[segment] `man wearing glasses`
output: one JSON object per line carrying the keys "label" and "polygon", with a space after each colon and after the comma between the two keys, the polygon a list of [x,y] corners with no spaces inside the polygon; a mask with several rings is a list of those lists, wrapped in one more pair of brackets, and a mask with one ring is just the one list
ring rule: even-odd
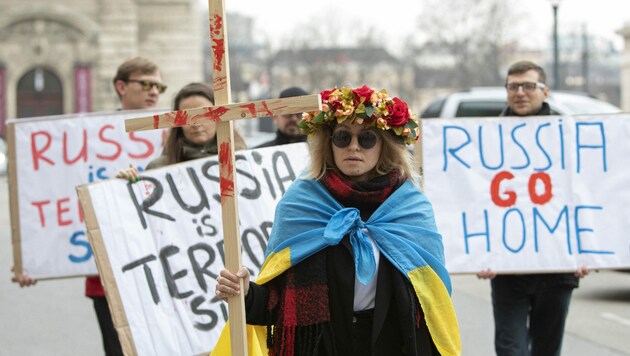
{"label": "man wearing glasses", "polygon": [[[119,66],[113,81],[114,87],[120,100],[122,110],[134,110],[151,108],[156,106],[160,95],[168,88],[161,81],[161,76],[157,65],[145,58],[135,57],[124,62]],[[107,356],[123,356],[122,348],[117,333],[115,329],[102,284],[99,276],[88,276],[86,280],[85,295],[92,299],[102,336],[104,349]]]}
{"label": "man wearing glasses", "polygon": [[526,116],[547,115],[551,114],[549,105],[545,101],[549,94],[549,90],[545,83],[546,76],[542,68],[531,62],[524,61],[513,64],[508,71],[508,75],[506,83],[508,107],[502,112],[501,116]]}
{"label": "man wearing glasses", "polygon": [[145,109],[155,107],[161,94],[166,90],[167,86],[162,84],[160,72],[157,65],[147,59],[140,57],[135,57],[124,62],[119,66],[116,75],[113,80],[114,87],[120,99],[122,110],[128,110]]}
{"label": "man wearing glasses", "polygon": [[[477,274],[478,278],[491,279],[491,291],[495,328],[495,350],[498,356],[560,356],[565,324],[573,289],[578,287],[579,278],[588,274],[588,269],[583,266],[573,273],[524,274],[516,275],[505,274],[499,275],[488,269],[484,270]],[[508,107],[502,112],[501,116],[532,116],[551,115],[550,107],[545,101],[549,94],[544,70],[533,62],[521,61],[510,66],[506,82],[507,99]]]}
{"label": "man wearing glasses", "polygon": [[[256,147],[257,148],[274,146],[306,141],[307,137],[301,134],[298,124],[302,117],[302,114],[290,114],[286,115],[273,116],[273,121],[277,128],[276,137],[272,140],[264,143]],[[291,87],[284,90],[280,93],[279,98],[295,97],[298,96],[309,95],[306,91],[298,87]]]}

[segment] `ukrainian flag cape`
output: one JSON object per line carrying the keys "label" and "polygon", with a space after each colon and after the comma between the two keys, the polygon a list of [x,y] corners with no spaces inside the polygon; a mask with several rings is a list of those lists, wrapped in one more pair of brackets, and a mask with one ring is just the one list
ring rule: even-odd
{"label": "ukrainian flag cape", "polygon": [[[461,355],[461,348],[458,324],[450,296],[451,292],[450,278],[444,264],[443,245],[434,221],[433,210],[427,198],[408,180],[385,200],[366,222],[362,222],[358,209],[342,207],[318,181],[300,179],[293,183],[276,207],[275,219],[267,249],[266,258],[255,283],[264,284],[303,260],[328,246],[338,244],[345,235],[349,235],[354,254],[356,275],[360,282],[367,284],[376,273],[376,265],[368,235],[372,238],[381,254],[409,279],[422,308],[433,341],[441,355]],[[248,332],[250,355],[266,355],[266,327],[252,327],[248,325]],[[229,329],[226,325],[212,355],[229,355]]]}

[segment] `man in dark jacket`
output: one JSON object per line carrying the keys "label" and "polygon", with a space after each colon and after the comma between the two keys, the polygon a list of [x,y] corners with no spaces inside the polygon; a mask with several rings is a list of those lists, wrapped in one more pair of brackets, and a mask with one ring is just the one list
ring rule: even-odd
{"label": "man in dark jacket", "polygon": [[[273,116],[273,121],[277,128],[276,137],[272,140],[264,143],[256,147],[257,148],[273,146],[306,141],[307,137],[301,134],[300,130],[297,124],[302,119],[302,114],[289,114],[283,115]],[[284,90],[280,93],[279,98],[295,97],[298,96],[309,95],[306,91],[298,87],[291,87]]]}
{"label": "man in dark jacket", "polygon": [[[586,266],[573,273],[524,274],[518,275],[498,275],[489,269],[478,273],[478,278],[491,279],[492,298],[495,328],[495,350],[498,356],[560,356],[565,324],[573,289],[578,287],[579,279],[588,273]],[[545,101],[549,94],[549,89],[546,85],[546,76],[544,70],[533,62],[521,61],[510,66],[506,82],[507,98],[508,107],[502,112],[501,116],[530,116],[551,115],[550,107]]]}

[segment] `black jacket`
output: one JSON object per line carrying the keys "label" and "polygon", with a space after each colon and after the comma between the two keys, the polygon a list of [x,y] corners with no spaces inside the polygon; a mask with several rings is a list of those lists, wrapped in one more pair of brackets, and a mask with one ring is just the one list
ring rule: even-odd
{"label": "black jacket", "polygon": [[301,142],[306,142],[307,136],[300,135],[296,137],[294,136],[290,136],[286,135],[278,130],[276,133],[276,138],[270,141],[264,143],[255,147],[256,148],[268,147],[287,144]]}
{"label": "black jacket", "polygon": [[[418,355],[417,356],[439,355],[431,339],[424,318],[420,324],[420,328],[416,328],[415,314],[411,308],[416,302],[412,286],[404,276],[382,255],[379,264],[372,334],[372,356]],[[345,237],[338,245],[331,246],[319,252],[327,254],[327,272],[329,291],[329,304],[333,334],[324,334],[318,355],[352,355],[353,325],[353,313],[355,270],[349,239]],[[257,285],[252,282],[246,301],[247,323],[255,325],[265,325],[269,322],[266,318],[267,292],[266,287]],[[308,264],[308,259],[302,262]]]}
{"label": "black jacket", "polygon": [[[545,116],[552,115],[550,107],[547,102],[543,102],[543,103],[540,109],[536,114],[530,116]],[[513,112],[509,106],[507,106],[501,113],[499,116],[521,116]]]}

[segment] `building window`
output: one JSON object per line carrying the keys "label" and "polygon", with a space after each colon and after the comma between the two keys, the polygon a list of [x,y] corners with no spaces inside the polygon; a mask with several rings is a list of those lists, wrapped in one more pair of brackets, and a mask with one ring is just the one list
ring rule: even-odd
{"label": "building window", "polygon": [[60,79],[52,72],[40,67],[27,72],[18,82],[17,91],[17,117],[28,117],[54,115],[63,114],[63,89]]}

